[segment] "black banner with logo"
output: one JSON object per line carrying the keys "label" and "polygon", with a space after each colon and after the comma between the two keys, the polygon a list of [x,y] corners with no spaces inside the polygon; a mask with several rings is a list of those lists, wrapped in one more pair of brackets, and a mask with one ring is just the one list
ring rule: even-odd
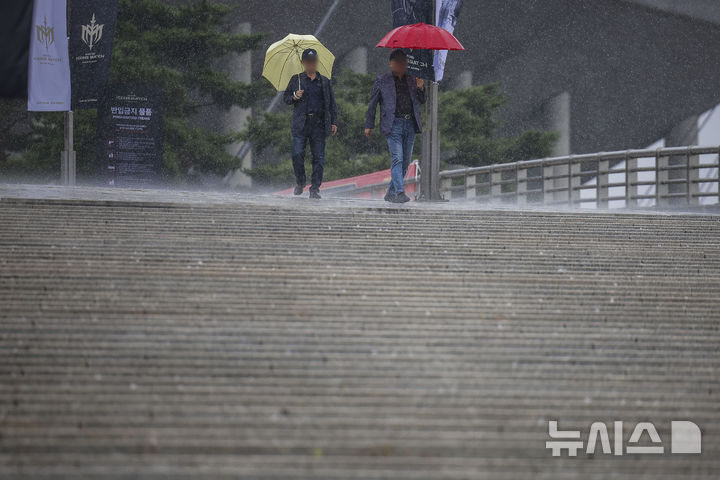
{"label": "black banner with logo", "polygon": [[[434,24],[433,18],[434,10],[433,0],[391,0],[391,5],[393,24],[393,28],[405,25],[419,23]],[[414,50],[406,49],[409,63],[408,67],[408,71],[412,74],[427,80],[435,81],[435,74],[433,63],[434,52],[427,50]]]}
{"label": "black banner with logo", "polygon": [[29,42],[30,38],[33,8],[33,3],[28,1],[24,2],[9,2],[7,0],[0,5],[0,97],[15,97],[19,98],[27,96]]}
{"label": "black banner with logo", "polygon": [[71,72],[72,98],[72,109],[97,108],[108,80],[118,7],[118,0],[72,0],[70,11],[70,40],[69,45]]}
{"label": "black banner with logo", "polygon": [[131,187],[156,186],[162,183],[163,130],[162,125],[162,90],[150,87],[109,86],[98,110],[98,135],[97,162],[103,184],[108,186]]}

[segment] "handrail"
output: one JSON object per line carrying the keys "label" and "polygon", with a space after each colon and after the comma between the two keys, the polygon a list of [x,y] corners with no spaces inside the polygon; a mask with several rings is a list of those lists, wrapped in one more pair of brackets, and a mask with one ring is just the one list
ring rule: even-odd
{"label": "handrail", "polygon": [[440,174],[441,178],[450,178],[468,175],[495,171],[512,170],[519,168],[530,168],[540,166],[551,166],[568,164],[568,161],[579,162],[594,160],[619,160],[656,157],[661,156],[696,155],[720,153],[720,147],[670,147],[654,149],[617,151],[613,152],[604,152],[537,159],[500,164],[495,164],[484,166],[442,171]]}
{"label": "handrail", "polygon": [[[638,207],[683,204],[701,204],[720,203],[720,181],[718,177],[720,146],[683,146],[652,149],[616,151],[564,156],[449,170],[440,172],[441,192],[451,199],[473,199],[477,201],[514,201],[519,204],[533,203],[572,206],[592,204],[599,208],[610,208],[610,201],[613,207]],[[651,166],[638,166],[639,159],[653,161]],[[699,159],[701,155],[716,155],[711,162]],[[637,192],[640,186],[649,188],[644,193]],[[620,189],[625,189],[622,194],[616,192]]]}
{"label": "handrail", "polygon": [[[720,183],[718,172],[720,168],[720,146],[684,146],[652,149],[640,149],[572,155],[440,171],[441,190],[447,200],[502,201],[513,201],[520,204],[568,205],[572,206],[592,204],[599,208],[611,208],[611,202],[621,203],[620,207],[646,207],[676,204],[681,200],[686,204],[707,204],[720,203]],[[374,184],[342,192],[351,195],[372,191],[387,184]],[[654,159],[652,166],[638,166],[638,159]],[[700,162],[700,155],[716,155],[712,162]],[[418,183],[416,179],[406,179],[406,185]],[[646,187],[647,191],[639,192],[638,187]],[[611,189],[625,191],[611,194]],[[457,179],[463,179],[462,184],[456,184]],[[700,175],[706,170],[705,179]]]}

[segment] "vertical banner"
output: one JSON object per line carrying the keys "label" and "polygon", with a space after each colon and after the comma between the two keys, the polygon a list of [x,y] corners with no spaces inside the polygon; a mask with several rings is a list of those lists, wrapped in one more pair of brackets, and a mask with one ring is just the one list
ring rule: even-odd
{"label": "vertical banner", "polygon": [[35,0],[31,27],[30,44],[30,51],[28,65],[29,72],[28,91],[28,111],[70,111],[71,90],[70,83],[70,71],[68,54],[66,0]]}
{"label": "vertical banner", "polygon": [[155,186],[161,183],[163,144],[162,111],[162,90],[149,87],[109,86],[98,109],[98,133],[97,164],[103,184],[109,186],[132,187]]}
{"label": "vertical banner", "polygon": [[[391,0],[391,5],[393,24],[393,28],[405,25],[419,23],[433,24],[433,0]],[[435,80],[435,72],[433,66],[433,52],[426,50],[414,50],[406,49],[409,63],[408,69],[412,74],[424,79],[432,81]]]}
{"label": "vertical banner", "polygon": [[[436,25],[452,33],[453,33],[462,7],[463,0],[437,0],[436,9]],[[436,51],[434,58],[435,79],[437,82],[441,81],[444,75],[445,64],[447,57],[447,49],[440,51]]]}
{"label": "vertical banner", "polygon": [[6,2],[0,3],[0,97],[19,98],[26,98],[28,86],[28,62],[30,31],[32,20],[33,7],[32,2]]}
{"label": "vertical banner", "polygon": [[118,8],[118,0],[72,0],[70,11],[70,42],[69,47],[71,63],[72,93],[72,109],[97,108],[108,80]]}

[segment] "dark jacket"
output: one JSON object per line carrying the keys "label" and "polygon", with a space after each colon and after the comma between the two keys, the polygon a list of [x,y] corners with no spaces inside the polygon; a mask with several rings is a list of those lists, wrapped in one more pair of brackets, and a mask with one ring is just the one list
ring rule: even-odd
{"label": "dark jacket", "polygon": [[[283,96],[284,102],[289,105],[294,105],[291,131],[293,136],[302,137],[304,133],[308,102],[305,96],[297,101],[293,99],[294,92],[298,90],[298,75],[303,90],[307,90],[304,85],[309,80],[306,73],[303,72],[292,77]],[[324,116],[326,136],[331,135],[331,125],[338,125],[338,109],[330,80],[317,72],[321,82],[324,99]]]}
{"label": "dark jacket", "polygon": [[[378,76],[373,86],[372,92],[366,116],[366,121],[365,128],[374,129],[376,113],[378,102],[380,105],[380,130],[382,134],[387,135],[391,132],[393,123],[395,118],[396,98],[396,92],[395,81],[392,73],[387,73]],[[416,122],[416,132],[421,134],[422,130],[420,105],[425,103],[426,99],[425,90],[418,89],[416,83],[416,77],[406,74]]]}

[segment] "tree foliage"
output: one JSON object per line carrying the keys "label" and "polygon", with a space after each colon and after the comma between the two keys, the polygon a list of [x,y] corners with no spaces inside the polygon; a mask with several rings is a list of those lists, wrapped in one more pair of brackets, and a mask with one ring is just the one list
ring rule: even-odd
{"label": "tree foliage", "polygon": [[531,130],[526,131],[515,137],[497,137],[496,132],[501,123],[497,118],[497,112],[507,101],[500,91],[500,83],[485,84],[464,89],[458,89],[441,92],[439,100],[439,125],[443,158],[450,163],[472,166],[478,166],[532,159],[549,156],[558,138],[557,133]]}
{"label": "tree foliage", "polygon": [[[206,0],[179,6],[168,5],[159,0],[121,0],[119,10],[110,74],[110,84],[149,85],[163,89],[164,141],[164,164],[166,173],[171,179],[182,181],[188,171],[226,173],[229,169],[239,167],[240,161],[225,151],[226,145],[237,139],[237,134],[221,134],[193,121],[200,108],[210,106],[220,109],[229,109],[233,106],[250,107],[259,99],[273,93],[264,81],[247,84],[234,81],[218,68],[219,59],[231,52],[241,52],[257,48],[261,40],[260,34],[232,34],[225,31],[226,19],[235,8],[219,2]],[[53,174],[59,173],[58,153],[63,149],[63,128],[62,113],[31,113],[29,117],[33,141],[28,143],[24,154],[0,165],[0,169]],[[92,175],[94,167],[97,113],[94,109],[75,113],[75,146],[77,153],[79,175]]]}

